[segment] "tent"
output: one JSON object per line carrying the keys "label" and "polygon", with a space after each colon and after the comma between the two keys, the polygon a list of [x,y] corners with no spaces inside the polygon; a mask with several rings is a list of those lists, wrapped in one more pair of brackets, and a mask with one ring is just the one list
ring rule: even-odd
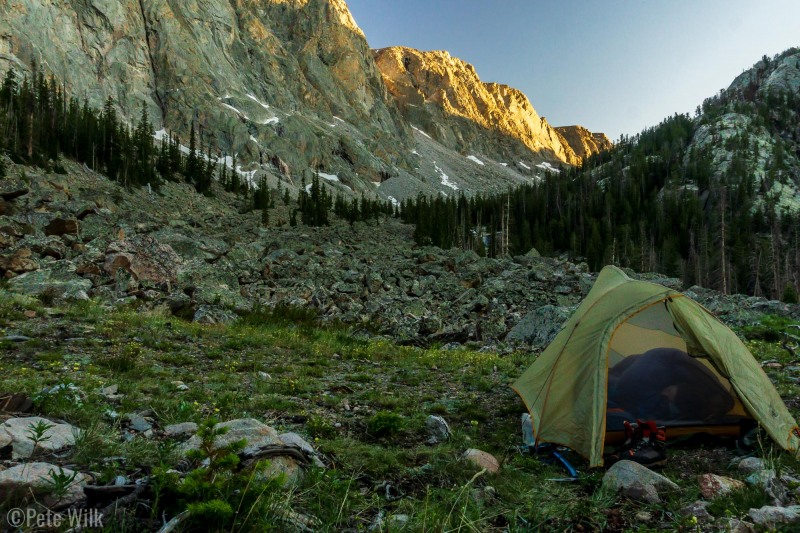
{"label": "tent", "polygon": [[536,442],[550,442],[568,447],[587,458],[591,467],[602,466],[604,446],[622,431],[622,420],[653,419],[666,426],[668,438],[676,434],[737,428],[758,422],[780,446],[796,452],[800,446],[800,430],[769,379],[740,339],[701,305],[681,293],[654,283],[633,280],[616,267],[610,266],[603,269],[588,295],[552,342],[512,386],[524,401],[530,413]]}

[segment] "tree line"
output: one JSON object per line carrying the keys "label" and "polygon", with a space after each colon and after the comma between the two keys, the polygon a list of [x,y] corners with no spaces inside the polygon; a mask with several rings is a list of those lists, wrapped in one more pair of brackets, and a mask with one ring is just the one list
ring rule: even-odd
{"label": "tree line", "polygon": [[[800,213],[779,208],[778,199],[770,193],[774,181],[790,179],[790,171],[780,154],[788,148],[778,139],[763,181],[756,183],[749,154],[759,149],[754,137],[740,135],[726,141],[733,158],[722,176],[717,175],[711,148],[689,149],[690,142],[698,128],[712,119],[677,114],[631,138],[622,138],[612,150],[596,155],[581,166],[517,188],[505,194],[430,198],[420,196],[402,203],[401,215],[404,221],[415,225],[415,241],[445,248],[460,247],[493,257],[523,254],[534,248],[543,255],[565,254],[576,260],[585,260],[594,272],[610,263],[642,272],[655,271],[682,278],[687,285],[697,284],[727,293],[737,292],[796,301],[800,269]],[[756,116],[763,116],[766,105],[772,105],[770,127],[781,128],[774,118],[786,115],[776,103],[795,105],[794,97],[777,95],[769,103],[750,104]],[[706,113],[719,112],[730,103],[719,97],[705,102]]]}

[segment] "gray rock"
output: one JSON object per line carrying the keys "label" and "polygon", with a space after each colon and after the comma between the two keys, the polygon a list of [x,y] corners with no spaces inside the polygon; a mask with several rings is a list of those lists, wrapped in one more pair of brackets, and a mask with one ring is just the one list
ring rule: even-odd
{"label": "gray rock", "polygon": [[19,343],[26,342],[32,340],[31,338],[23,335],[8,335],[0,339],[1,340],[11,342]]}
{"label": "gray rock", "polygon": [[545,346],[553,340],[573,311],[568,308],[545,305],[530,312],[518,323],[511,329],[505,339],[508,342],[515,342],[528,344],[537,347]]}
{"label": "gray rock", "polygon": [[746,482],[751,485],[762,487],[768,496],[772,498],[775,505],[781,505],[786,501],[787,497],[786,489],[781,480],[776,474],[775,470],[771,469],[766,469],[755,472],[746,478]]}
{"label": "gray rock", "polygon": [[131,429],[138,432],[145,432],[151,430],[153,426],[151,423],[147,421],[145,417],[135,414],[127,414],[125,416]]}
{"label": "gray rock", "polygon": [[[90,476],[67,469],[61,469],[57,466],[47,463],[35,462],[15,466],[0,472],[0,500],[8,500],[21,497],[26,499],[35,498],[51,508],[60,508],[72,505],[84,499],[83,487],[87,485],[91,480]],[[66,492],[61,499],[56,499],[55,495],[49,494],[52,487],[52,478],[53,474],[71,476],[75,474],[73,482],[67,487]]]}
{"label": "gray rock", "polygon": [[[34,453],[46,453],[57,452],[72,447],[75,443],[75,438],[80,435],[80,430],[69,424],[56,423],[40,417],[26,417],[22,418],[11,418],[0,425],[0,448],[12,444],[12,458],[17,459],[24,459],[32,457]],[[51,427],[44,431],[34,449],[33,430],[38,424],[45,424]]]}
{"label": "gray rock", "polygon": [[603,478],[602,485],[603,491],[613,493],[621,492],[625,496],[632,499],[645,501],[649,503],[657,503],[661,501],[660,491],[678,490],[678,486],[666,477],[656,473],[637,463],[630,461],[624,460],[616,463],[607,471]]}
{"label": "gray rock", "polygon": [[427,442],[431,444],[436,444],[449,440],[452,434],[449,426],[442,416],[429,415],[426,420],[426,428],[429,437]]}
{"label": "gray rock", "polygon": [[707,509],[709,502],[703,501],[697,501],[679,510],[681,515],[689,517],[695,517],[699,523],[705,523],[711,521],[713,518]]}
{"label": "gray rock", "polygon": [[[282,444],[280,439],[276,430],[254,419],[237,419],[217,424],[215,428],[223,427],[228,429],[228,432],[223,435],[218,436],[215,440],[215,447],[224,447],[236,441],[243,439],[247,441],[246,448],[257,448],[272,444]],[[179,448],[184,454],[190,450],[199,448],[201,441],[200,437],[195,435]]]}
{"label": "gray rock", "polygon": [[62,263],[58,266],[65,268],[41,269],[37,271],[24,273],[9,280],[9,288],[16,292],[32,296],[47,296],[57,300],[75,300],[84,299],[93,285],[91,280],[78,277],[74,272],[74,265]]}
{"label": "gray rock", "polygon": [[751,474],[755,473],[764,469],[765,465],[763,459],[756,457],[745,457],[738,463],[737,468],[740,472]]}
{"label": "gray rock", "polygon": [[323,469],[325,466],[320,459],[316,451],[311,444],[310,444],[297,433],[290,432],[288,433],[280,434],[278,438],[285,445],[298,447],[309,455],[316,466]]}
{"label": "gray rock", "polygon": [[768,528],[775,528],[780,526],[789,525],[800,524],[800,505],[796,505],[788,507],[766,506],[759,509],[749,509],[748,515],[754,524]]}
{"label": "gray rock", "polygon": [[169,425],[164,428],[165,435],[169,438],[174,438],[194,435],[197,431],[198,427],[196,423],[192,422],[185,422],[183,423]]}

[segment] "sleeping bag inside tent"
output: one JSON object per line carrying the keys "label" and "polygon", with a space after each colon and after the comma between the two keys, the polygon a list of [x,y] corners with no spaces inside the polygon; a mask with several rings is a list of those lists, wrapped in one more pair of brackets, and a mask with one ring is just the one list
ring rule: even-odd
{"label": "sleeping bag inside tent", "polygon": [[800,430],[771,382],[741,340],[707,310],[687,296],[658,284],[633,280],[616,267],[610,266],[603,269],[588,295],[552,342],[512,386],[524,401],[530,413],[535,440],[563,445],[586,457],[592,467],[603,465],[604,446],[622,438],[624,420],[648,419],[667,427],[667,437],[700,432],[737,436],[740,430],[759,423],[777,443],[787,450],[799,450]]}

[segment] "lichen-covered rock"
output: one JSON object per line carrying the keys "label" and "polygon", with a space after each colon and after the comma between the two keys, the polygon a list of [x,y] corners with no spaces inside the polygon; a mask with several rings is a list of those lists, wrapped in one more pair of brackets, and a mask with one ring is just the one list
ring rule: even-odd
{"label": "lichen-covered rock", "polygon": [[178,270],[182,263],[181,259],[169,245],[162,244],[150,236],[140,235],[124,240],[110,243],[106,251],[104,270],[112,276],[116,276],[118,270],[122,270],[131,274],[135,280],[166,284],[176,282],[178,275]]}
{"label": "lichen-covered rock", "polygon": [[698,480],[701,493],[705,499],[713,499],[719,496],[726,495],[734,491],[739,490],[744,487],[744,482],[727,477],[709,473],[698,476]]}
{"label": "lichen-covered rock", "polygon": [[553,305],[544,305],[530,312],[510,330],[505,340],[509,342],[522,343],[537,347],[543,347],[550,343],[561,329],[573,311],[572,309]]}
{"label": "lichen-covered rock", "polygon": [[48,268],[41,268],[35,271],[24,273],[11,279],[8,284],[11,290],[27,295],[40,297],[44,296],[57,300],[88,300],[88,293],[92,288],[93,284],[91,280],[79,277],[75,271],[75,265],[63,261],[48,265]]}

